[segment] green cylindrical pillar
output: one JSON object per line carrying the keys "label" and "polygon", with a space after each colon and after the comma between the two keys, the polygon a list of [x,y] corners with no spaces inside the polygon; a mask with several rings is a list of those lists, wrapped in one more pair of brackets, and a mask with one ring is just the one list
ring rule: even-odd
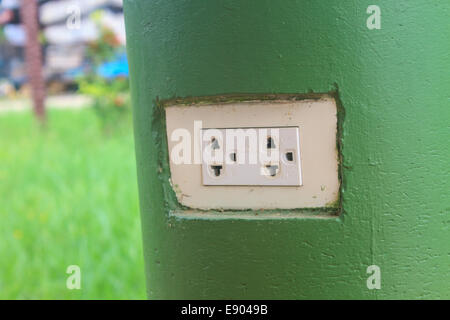
{"label": "green cylindrical pillar", "polygon": [[[348,1],[320,0],[275,1],[269,0],[215,0],[165,1],[127,0],[125,6],[128,51],[131,76],[139,186],[148,293],[149,298],[299,299],[322,298],[450,298],[450,175],[449,166],[450,76],[450,4],[448,0]],[[167,99],[229,94],[302,94],[335,92],[345,113],[342,119],[342,168],[341,215],[332,219],[215,219],[175,218],[168,214],[179,205],[173,200],[168,161],[164,114],[159,102]],[[381,289],[367,288],[367,267],[377,265],[381,272]],[[369,29],[367,8],[373,4],[379,6],[381,14],[381,29]]]}

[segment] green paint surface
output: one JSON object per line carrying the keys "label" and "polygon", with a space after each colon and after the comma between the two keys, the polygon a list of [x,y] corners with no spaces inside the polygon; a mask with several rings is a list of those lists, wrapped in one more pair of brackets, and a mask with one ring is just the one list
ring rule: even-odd
{"label": "green paint surface", "polygon": [[[129,0],[125,2],[127,39],[134,110],[135,138],[148,293],[149,298],[271,298],[300,299],[323,298],[450,298],[450,99],[450,3],[446,0],[428,1],[422,0],[376,1],[381,9],[381,31],[366,28],[367,8],[372,1],[259,1],[217,0],[165,1]],[[342,213],[338,218],[318,219],[185,219],[169,216],[169,212],[177,207],[170,187],[164,117],[159,101],[168,99],[227,94],[299,94],[336,92],[345,111],[342,136]],[[381,268],[381,290],[368,290],[366,268],[374,264]]]}

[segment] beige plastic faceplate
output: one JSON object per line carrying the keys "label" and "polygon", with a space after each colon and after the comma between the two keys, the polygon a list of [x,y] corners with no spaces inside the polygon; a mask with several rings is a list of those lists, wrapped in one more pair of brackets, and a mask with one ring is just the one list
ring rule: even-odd
{"label": "beige plastic faceplate", "polygon": [[[166,121],[172,186],[180,203],[186,207],[201,209],[276,209],[321,208],[330,206],[338,200],[339,192],[337,136],[337,107],[334,99],[329,97],[316,100],[282,101],[254,101],[192,106],[176,105],[166,107]],[[195,161],[195,150],[200,150],[200,135],[199,120],[202,128],[274,127],[297,126],[300,131],[302,186],[205,186],[202,182],[202,170],[201,163]],[[181,142],[177,135],[171,136],[178,128],[190,133],[192,150],[192,164],[175,164],[173,148]],[[200,151],[197,156],[201,158]]]}

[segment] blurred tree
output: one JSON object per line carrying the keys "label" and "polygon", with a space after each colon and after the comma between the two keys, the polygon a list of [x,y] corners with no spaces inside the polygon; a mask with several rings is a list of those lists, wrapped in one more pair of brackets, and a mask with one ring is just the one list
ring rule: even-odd
{"label": "blurred tree", "polygon": [[35,115],[41,122],[45,122],[45,84],[42,72],[43,69],[42,64],[42,52],[38,37],[39,37],[38,10],[38,3],[34,0],[23,0],[21,3],[20,12],[22,21],[25,28],[26,36],[25,53],[25,57],[28,73],[28,78],[31,88]]}
{"label": "blurred tree", "polygon": [[83,75],[78,77],[77,81],[79,88],[79,93],[92,97],[94,110],[97,114],[106,133],[109,133],[120,126],[122,119],[126,119],[130,109],[129,84],[127,77],[128,75],[128,68],[123,68],[127,63],[125,53],[125,47],[120,41],[118,37],[110,27],[102,24],[103,11],[95,11],[89,16],[96,24],[99,30],[99,35],[98,39],[89,43],[87,50],[87,56],[91,63],[90,68],[86,69]]}

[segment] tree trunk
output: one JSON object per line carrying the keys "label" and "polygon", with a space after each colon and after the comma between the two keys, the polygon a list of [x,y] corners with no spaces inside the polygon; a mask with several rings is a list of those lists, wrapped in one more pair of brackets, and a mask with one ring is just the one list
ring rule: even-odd
{"label": "tree trunk", "polygon": [[45,84],[42,72],[42,56],[41,47],[38,38],[39,34],[38,15],[38,6],[37,1],[31,0],[22,0],[20,12],[23,24],[26,32],[25,59],[27,67],[28,77],[29,83],[31,87],[32,97],[35,115],[41,122],[45,122],[45,107],[44,103],[45,99]]}

